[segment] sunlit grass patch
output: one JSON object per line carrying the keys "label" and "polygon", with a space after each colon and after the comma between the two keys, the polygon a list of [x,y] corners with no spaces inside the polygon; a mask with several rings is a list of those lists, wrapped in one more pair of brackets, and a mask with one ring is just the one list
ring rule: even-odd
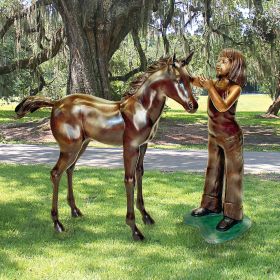
{"label": "sunlit grass patch", "polygon": [[15,123],[24,123],[32,121],[40,120],[43,118],[50,117],[50,110],[46,109],[42,109],[31,114],[26,115],[24,118],[19,119],[15,119],[16,114],[14,111],[14,107],[16,106],[7,105],[6,106],[2,106],[0,109],[0,124]]}
{"label": "sunlit grass patch", "polygon": [[[272,99],[268,95],[262,94],[241,94],[240,98],[239,96],[237,111],[242,112],[260,112],[264,113],[272,103]],[[207,102],[208,96],[198,96],[198,103],[199,107],[198,109],[198,113],[206,112],[207,110]],[[167,104],[171,109],[176,110],[183,110],[182,106],[173,100],[169,98]]]}
{"label": "sunlit grass patch", "polygon": [[[237,120],[241,126],[254,126],[273,127],[278,135],[279,133],[280,119],[262,118],[261,116],[267,111],[268,107],[272,104],[272,99],[267,95],[261,94],[255,95],[245,94],[240,96],[237,107],[236,116]],[[186,123],[195,124],[193,123],[202,124],[207,124],[208,117],[207,114],[207,96],[199,96],[198,100],[199,106],[198,111],[194,114],[189,114],[183,109],[181,105],[170,99],[169,98],[167,104],[169,108],[166,113],[162,117],[171,119],[175,121],[182,121]]]}

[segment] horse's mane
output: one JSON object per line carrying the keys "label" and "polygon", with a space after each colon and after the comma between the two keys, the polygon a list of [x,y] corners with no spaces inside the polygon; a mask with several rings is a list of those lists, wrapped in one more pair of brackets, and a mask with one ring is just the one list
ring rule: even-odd
{"label": "horse's mane", "polygon": [[123,94],[123,96],[125,99],[135,94],[138,90],[152,74],[165,67],[166,65],[167,67],[167,63],[170,58],[170,56],[166,57],[162,57],[157,61],[151,64],[144,73],[135,78],[130,84],[130,88]]}

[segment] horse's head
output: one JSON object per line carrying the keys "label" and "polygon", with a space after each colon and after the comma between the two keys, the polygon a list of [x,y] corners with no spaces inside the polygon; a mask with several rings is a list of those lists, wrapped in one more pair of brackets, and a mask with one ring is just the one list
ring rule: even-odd
{"label": "horse's head", "polygon": [[174,54],[173,58],[170,58],[168,62],[168,72],[174,84],[174,89],[167,92],[167,96],[171,98],[183,106],[185,110],[191,113],[196,112],[198,108],[198,104],[196,100],[193,95],[192,89],[190,84],[191,76],[188,71],[185,67],[191,60],[194,52],[191,52],[186,59],[181,60],[177,60]]}

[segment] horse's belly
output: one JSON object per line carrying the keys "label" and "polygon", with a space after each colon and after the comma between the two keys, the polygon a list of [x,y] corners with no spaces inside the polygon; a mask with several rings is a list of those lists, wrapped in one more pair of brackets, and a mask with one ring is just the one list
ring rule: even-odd
{"label": "horse's belly", "polygon": [[88,117],[84,122],[84,129],[86,137],[90,138],[103,143],[107,144],[116,145],[120,145],[123,143],[124,123],[122,116],[118,113],[117,115],[106,118],[105,116],[93,117]]}
{"label": "horse's belly", "polygon": [[122,145],[123,143],[123,131],[118,131],[110,132],[102,130],[98,130],[89,135],[89,138],[105,144],[112,145]]}

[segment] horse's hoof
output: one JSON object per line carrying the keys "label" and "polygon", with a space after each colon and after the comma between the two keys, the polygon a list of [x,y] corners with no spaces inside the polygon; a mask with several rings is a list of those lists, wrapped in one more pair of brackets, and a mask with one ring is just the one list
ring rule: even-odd
{"label": "horse's hoof", "polygon": [[142,219],[144,223],[144,224],[148,225],[152,225],[156,222],[150,217],[152,216],[150,216],[147,214],[143,216]]}
{"label": "horse's hoof", "polygon": [[55,221],[54,223],[54,227],[56,232],[60,233],[64,231],[65,231],[64,227],[59,221]]}
{"label": "horse's hoof", "polygon": [[144,236],[142,234],[139,230],[135,231],[133,233],[133,240],[136,241],[143,241],[144,240]]}
{"label": "horse's hoof", "polygon": [[83,215],[79,209],[77,208],[73,209],[72,208],[71,213],[72,217],[76,218],[77,217],[83,216]]}

